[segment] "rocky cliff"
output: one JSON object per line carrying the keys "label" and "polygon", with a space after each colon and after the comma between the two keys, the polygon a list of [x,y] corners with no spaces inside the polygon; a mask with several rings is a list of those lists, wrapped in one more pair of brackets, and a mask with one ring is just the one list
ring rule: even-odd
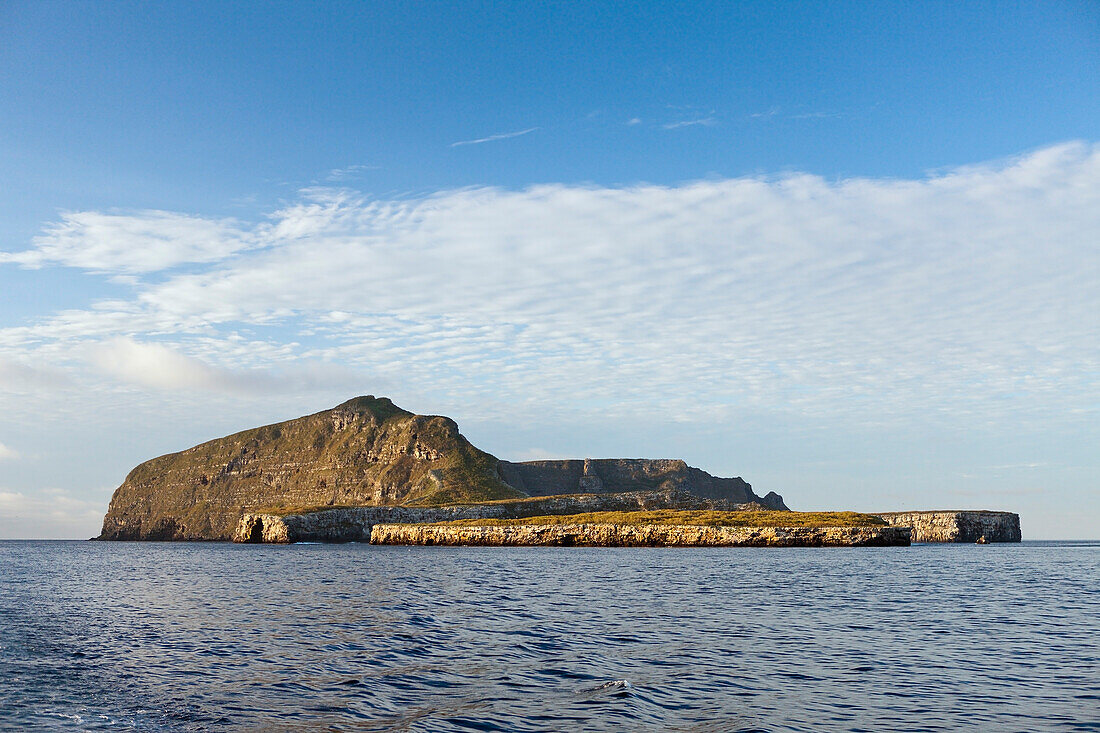
{"label": "rocky cliff", "polygon": [[912,541],[920,543],[930,542],[945,543],[1006,542],[1021,542],[1020,518],[1018,514],[1009,512],[969,511],[940,511],[888,512],[879,514],[891,526],[907,526],[912,528]]}
{"label": "rocky cliff", "polygon": [[666,509],[719,510],[762,509],[760,504],[741,504],[719,499],[705,499],[684,491],[656,490],[605,494],[579,494],[497,501],[477,504],[433,507],[407,507],[387,506],[365,507],[341,507],[293,514],[247,513],[242,516],[232,536],[233,542],[250,543],[336,542],[369,542],[374,524],[387,523],[429,523],[465,519],[513,519],[550,515],[572,515],[591,512],[612,511],[622,512]]}
{"label": "rocky cliff", "polygon": [[550,460],[515,463],[502,461],[500,465],[501,476],[510,485],[530,496],[544,496],[574,493],[612,493],[650,489],[685,491],[701,498],[722,500],[743,503],[756,502],[770,509],[785,510],[782,498],[773,491],[762,497],[756,495],[749,484],[740,478],[719,478],[676,459],[587,459],[583,460]]}
{"label": "rocky cliff", "polygon": [[490,546],[584,546],[607,547],[814,547],[837,546],[907,546],[911,543],[909,527],[876,526],[870,527],[746,527],[675,525],[572,524],[509,526],[447,526],[419,524],[375,524],[370,539],[372,544]]}
{"label": "rocky cliff", "polygon": [[[690,503],[704,509],[709,501],[727,504],[756,503],[775,509],[787,508],[775,492],[759,498],[741,478],[718,478],[678,460],[613,459],[517,463],[502,461],[470,444],[449,417],[413,415],[384,398],[365,396],[312,415],[235,434],[145,462],[134,469],[113,495],[99,539],[130,540],[231,540],[243,515],[304,516],[321,507],[435,507],[562,494],[589,494],[609,498],[625,492],[669,492],[690,497]],[[367,533],[373,520],[365,523]]]}
{"label": "rocky cliff", "polygon": [[496,458],[470,445],[449,417],[412,415],[386,399],[369,396],[353,399],[333,409],[289,421],[238,433],[143,463],[133,470],[114,494],[104,521],[101,539],[229,539],[244,511],[290,512],[297,508],[340,505],[406,505],[485,501],[522,496],[500,478]]}

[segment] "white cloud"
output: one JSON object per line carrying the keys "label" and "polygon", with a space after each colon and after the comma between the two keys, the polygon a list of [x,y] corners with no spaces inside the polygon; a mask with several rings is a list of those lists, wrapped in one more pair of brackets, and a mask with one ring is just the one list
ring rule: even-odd
{"label": "white cloud", "polygon": [[522,130],[513,132],[495,134],[482,138],[460,141],[451,143],[450,147],[455,147],[479,144],[522,136],[541,129],[539,127],[533,127]]}
{"label": "white cloud", "polygon": [[751,118],[762,119],[769,119],[780,114],[780,107],[774,106],[765,111],[753,113],[749,115]]}
{"label": "white cloud", "polygon": [[748,114],[749,118],[767,120],[778,117],[791,120],[828,119],[833,119],[842,117],[846,115],[839,112],[831,111],[808,111],[783,113],[782,109],[778,106],[774,106],[765,111]]}
{"label": "white cloud", "polygon": [[842,115],[836,112],[822,112],[807,112],[789,115],[788,118],[797,120],[810,119],[831,119],[840,118]]}
{"label": "white cloud", "polygon": [[[255,368],[236,369],[211,365],[202,359],[183,353],[178,349],[159,343],[140,342],[128,337],[116,337],[87,346],[88,361],[104,374],[124,384],[158,390],[194,390],[246,394],[270,394],[292,389],[302,392],[333,389],[342,386],[355,390],[365,384],[379,384],[379,379],[372,380],[343,367],[314,363],[296,363],[280,371],[270,368]],[[277,354],[267,349],[268,365],[277,360]],[[233,345],[218,344],[221,351],[234,350]]]}
{"label": "white cloud", "polygon": [[220,260],[254,245],[253,235],[243,231],[232,220],[213,220],[164,211],[145,211],[132,214],[112,214],[87,211],[63,213],[60,221],[49,226],[42,235],[35,238],[33,249],[17,252],[0,252],[0,263],[9,262],[36,269],[53,263],[105,273],[139,274],[163,270],[184,263],[207,263]]}
{"label": "white cloud", "polygon": [[368,171],[375,170],[379,170],[381,166],[359,164],[355,164],[340,168],[336,168],[331,170],[326,177],[327,180],[333,182],[341,182],[356,178]]}
{"label": "white cloud", "polygon": [[91,347],[89,353],[91,363],[108,375],[127,383],[162,389],[191,389],[212,390],[229,389],[240,384],[247,384],[247,379],[234,374],[228,370],[215,368],[198,359],[180,353],[172,348],[156,343],[142,343],[129,338],[117,337]]}
{"label": "white cloud", "polygon": [[17,460],[21,455],[13,449],[1,443],[0,444],[0,461],[11,460]]}
{"label": "white cloud", "polygon": [[[12,538],[59,539],[87,538],[98,535],[108,502],[105,498],[90,499],[78,498],[63,490],[51,489],[28,493],[0,488],[0,537]],[[106,490],[97,493],[110,495]]]}
{"label": "white cloud", "polygon": [[[63,388],[69,385],[70,380],[63,372],[51,367],[39,365],[31,366],[19,360],[9,359],[0,356],[0,392],[55,389]],[[10,329],[13,333],[18,334],[20,329]]]}
{"label": "white cloud", "polygon": [[713,117],[706,117],[702,118],[696,118],[688,120],[677,121],[664,124],[663,128],[669,130],[692,126],[713,126],[717,124],[717,119]]}
{"label": "white cloud", "polygon": [[[852,179],[832,182],[806,174],[625,187],[543,185],[515,191],[487,188],[456,190],[412,200],[376,200],[348,190],[312,189],[259,225],[232,229],[210,251],[232,251],[241,239],[256,245],[225,262],[137,286],[134,297],[56,314],[38,323],[0,331],[0,348],[29,363],[52,363],[82,375],[76,344],[110,377],[150,388],[245,391],[259,384],[296,388],[286,376],[296,365],[341,365],[355,374],[474,405],[487,416],[495,409],[555,415],[578,413],[732,423],[749,414],[782,413],[868,424],[912,416],[976,423],[1095,420],[1100,335],[1100,147],[1072,142],[1008,161],[948,170],[917,180]],[[267,336],[237,337],[240,329],[263,328]],[[154,215],[140,226],[153,230],[165,219]]]}

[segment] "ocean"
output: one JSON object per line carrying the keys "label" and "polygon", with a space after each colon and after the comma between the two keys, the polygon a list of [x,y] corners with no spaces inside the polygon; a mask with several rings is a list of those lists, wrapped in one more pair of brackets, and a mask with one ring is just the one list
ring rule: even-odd
{"label": "ocean", "polygon": [[1100,731],[1100,543],[1036,542],[1000,545],[916,545],[910,548],[725,549],[483,548],[0,541],[0,730],[93,731],[959,731]]}

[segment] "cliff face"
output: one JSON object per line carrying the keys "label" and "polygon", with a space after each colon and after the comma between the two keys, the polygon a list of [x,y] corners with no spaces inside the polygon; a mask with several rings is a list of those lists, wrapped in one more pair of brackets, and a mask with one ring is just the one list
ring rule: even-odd
{"label": "cliff face", "polygon": [[736,510],[747,506],[718,499],[705,499],[683,491],[658,490],[607,494],[581,494],[522,499],[479,504],[432,507],[342,507],[295,514],[247,513],[242,516],[233,534],[232,541],[246,543],[336,542],[366,542],[370,540],[373,526],[382,523],[427,523],[465,519],[510,519],[549,515],[567,515],[601,511],[630,511],[664,509]]}
{"label": "cliff face", "polygon": [[676,459],[587,459],[583,460],[550,460],[515,463],[502,461],[500,465],[501,477],[510,485],[530,496],[544,496],[575,493],[612,493],[646,490],[686,491],[700,498],[723,500],[738,503],[758,503],[770,509],[787,510],[780,495],[771,492],[763,497],[756,496],[749,484],[740,478],[719,478]]}
{"label": "cliff face", "polygon": [[473,447],[459,432],[456,424],[447,417],[414,415],[393,405],[388,399],[369,397],[356,398],[330,410],[214,440],[190,449],[150,460],[134,469],[115,493],[103,524],[101,539],[229,539],[242,513],[249,510],[283,510],[330,505],[387,505],[497,500],[522,495],[499,479],[496,458]]}
{"label": "cliff face", "polygon": [[912,541],[920,543],[929,542],[942,543],[1009,542],[1021,542],[1020,515],[1009,512],[981,511],[919,511],[915,512],[888,512],[879,515],[892,526],[907,526],[912,528]]}
{"label": "cliff face", "polygon": [[514,463],[501,461],[469,444],[449,417],[415,415],[394,405],[389,399],[359,396],[333,409],[289,421],[241,432],[142,463],[131,472],[112,497],[99,539],[128,540],[229,540],[243,515],[296,515],[321,507],[410,507],[462,505],[522,497],[542,497],[561,494],[591,494],[609,498],[624,492],[663,492],[690,497],[686,503],[715,502],[728,505],[755,502],[767,508],[786,509],[781,497],[773,493],[759,498],[741,478],[718,478],[678,460],[611,459]]}
{"label": "cliff face", "polygon": [[518,526],[447,526],[416,524],[375,524],[371,536],[371,544],[493,546],[590,546],[613,547],[814,547],[837,546],[908,546],[910,533],[907,527],[876,526],[872,527],[747,527],[668,525],[571,524]]}

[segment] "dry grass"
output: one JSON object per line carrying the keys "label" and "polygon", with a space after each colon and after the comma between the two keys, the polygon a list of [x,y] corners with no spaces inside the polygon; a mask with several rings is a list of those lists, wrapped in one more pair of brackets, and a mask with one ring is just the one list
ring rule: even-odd
{"label": "dry grass", "polygon": [[540,516],[516,519],[482,519],[460,520],[436,523],[443,526],[516,526],[572,524],[674,525],[756,527],[848,527],[881,526],[887,523],[877,515],[849,512],[738,511],[684,510],[656,510],[651,511],[617,512],[595,512],[576,514]]}

